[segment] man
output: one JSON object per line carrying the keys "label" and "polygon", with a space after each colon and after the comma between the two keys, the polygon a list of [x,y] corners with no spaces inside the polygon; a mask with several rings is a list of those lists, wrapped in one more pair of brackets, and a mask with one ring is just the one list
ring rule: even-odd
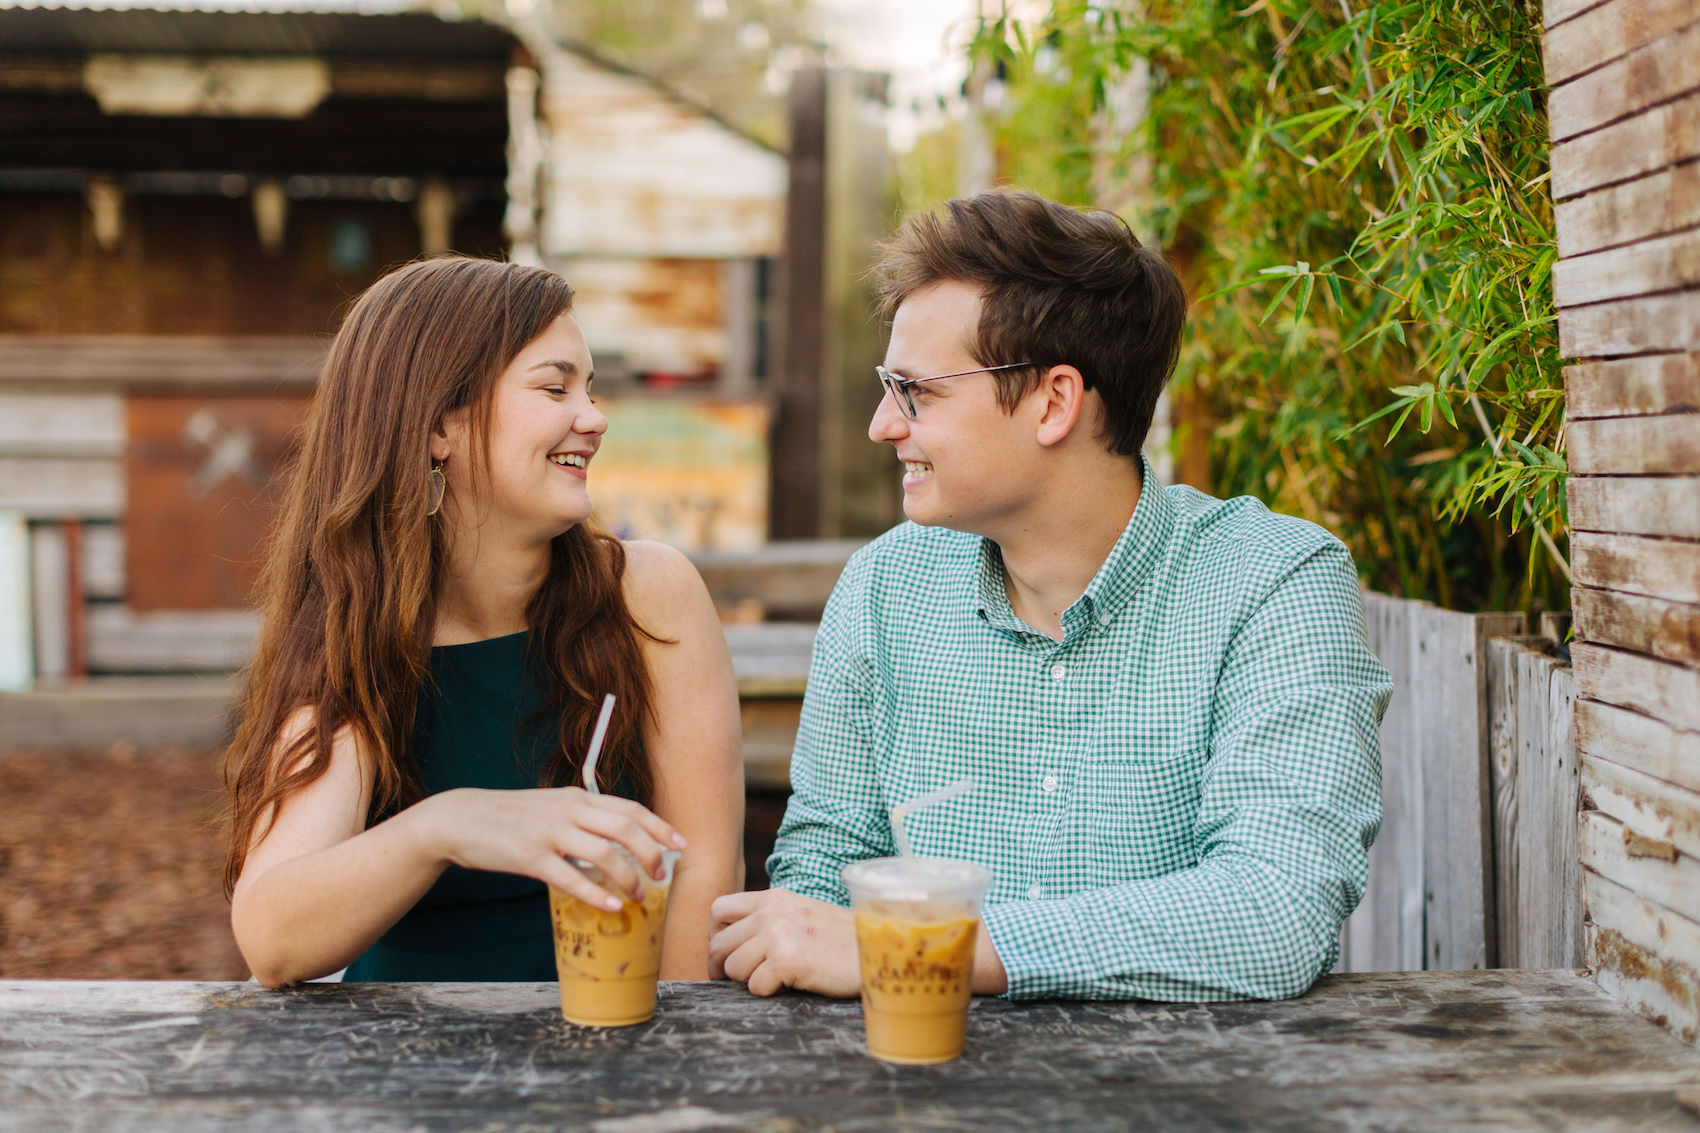
{"label": "man", "polygon": [[847,566],[822,617],[792,767],[794,791],[769,866],[775,889],[718,898],[712,909],[710,965],[764,995],[787,986],[843,997],[858,991],[854,930],[838,870],[847,862],[895,852],[888,814],[896,804],[966,776],[974,790],[904,821],[917,854],[974,859],[995,872],[976,946],[976,994],[1182,1000],[1289,997],[1303,992],[1335,959],[1340,925],[1363,894],[1367,851],[1380,822],[1378,725],[1391,691],[1386,672],[1367,649],[1360,587],[1346,548],[1315,524],[1273,514],[1249,497],[1226,501],[1157,483],[1139,451],[1178,350],[1186,300],[1174,272],[1110,213],[1078,212],[1027,194],[984,194],[911,219],[884,249],[876,270],[892,331],[870,438],[892,444],[903,467],[905,523],[870,543]]}

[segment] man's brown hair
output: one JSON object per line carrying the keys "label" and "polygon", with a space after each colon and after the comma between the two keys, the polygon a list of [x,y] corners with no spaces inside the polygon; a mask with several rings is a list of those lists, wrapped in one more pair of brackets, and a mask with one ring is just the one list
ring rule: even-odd
{"label": "man's brown hair", "polygon": [[[1177,276],[1160,254],[1142,245],[1122,219],[1104,210],[1077,210],[1026,192],[993,192],[947,202],[940,212],[915,214],[880,248],[874,271],[883,316],[889,320],[904,300],[922,288],[951,280],[982,288],[980,325],[967,345],[976,362],[990,366],[1029,361],[1039,368],[1066,363],[1077,368],[1105,403],[1108,447],[1117,454],[1137,454],[1149,429],[1158,395],[1175,367],[1186,309],[1185,293]],[[1040,369],[1016,369],[994,373],[1000,404],[1008,411],[1039,382]]]}

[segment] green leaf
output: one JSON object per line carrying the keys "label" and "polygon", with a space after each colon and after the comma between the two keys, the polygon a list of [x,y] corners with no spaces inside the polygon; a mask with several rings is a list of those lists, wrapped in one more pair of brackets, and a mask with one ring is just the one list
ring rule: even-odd
{"label": "green leaf", "polygon": [[1265,309],[1259,321],[1266,324],[1298,280],[1297,276],[1289,275]]}
{"label": "green leaf", "polygon": [[1437,398],[1440,411],[1447,424],[1455,429],[1459,426],[1451,403],[1451,399],[1443,394]]}
{"label": "green leaf", "polygon": [[[1448,603],[1565,605],[1569,591],[1535,531],[1564,532],[1564,399],[1550,282],[1556,260],[1538,12],[1489,0],[1354,0],[1347,6],[1303,0],[1143,0],[1136,17],[1123,6],[1064,0],[997,23],[996,43],[976,48],[976,58],[1006,60],[1008,100],[990,124],[1003,179],[1067,201],[1100,200],[1107,168],[1149,211],[1129,218],[1141,235],[1184,257],[1193,305],[1176,380],[1212,422],[1203,432],[1218,493],[1248,492],[1329,526],[1349,544],[1367,583]],[[1101,110],[1135,59],[1151,64],[1147,116],[1136,132],[1103,147]],[[908,208],[930,207],[955,193],[955,127],[939,135],[925,176],[910,158],[900,176]],[[1063,66],[1041,74],[1031,56],[1046,46]]]}

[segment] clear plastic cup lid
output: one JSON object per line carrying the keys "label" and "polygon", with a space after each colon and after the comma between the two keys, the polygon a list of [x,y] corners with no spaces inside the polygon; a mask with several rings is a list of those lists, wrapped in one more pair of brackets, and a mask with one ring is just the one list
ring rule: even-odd
{"label": "clear plastic cup lid", "polygon": [[926,900],[954,893],[973,893],[983,891],[992,881],[992,871],[977,863],[963,860],[914,856],[877,858],[848,864],[841,869],[841,876],[847,887],[888,900]]}

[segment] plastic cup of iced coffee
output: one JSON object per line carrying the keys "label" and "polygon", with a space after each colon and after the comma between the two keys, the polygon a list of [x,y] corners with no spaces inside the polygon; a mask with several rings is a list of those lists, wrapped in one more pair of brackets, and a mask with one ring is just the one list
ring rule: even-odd
{"label": "plastic cup of iced coffee", "polygon": [[[644,888],[641,902],[625,898],[619,910],[613,912],[550,887],[549,897],[563,1018],[583,1026],[612,1027],[632,1025],[649,1020],[655,1013],[663,933],[670,885],[678,851],[666,852],[664,878],[658,882],[637,866]],[[604,884],[602,873],[589,863],[575,862],[593,882]]]}
{"label": "plastic cup of iced coffee", "polygon": [[970,1000],[975,944],[982,902],[993,875],[976,863],[947,859],[904,856],[873,859],[844,866],[842,876],[850,895],[859,954],[861,993],[869,1053],[882,1060],[902,1064],[932,1064],[958,1058],[963,1048]]}

